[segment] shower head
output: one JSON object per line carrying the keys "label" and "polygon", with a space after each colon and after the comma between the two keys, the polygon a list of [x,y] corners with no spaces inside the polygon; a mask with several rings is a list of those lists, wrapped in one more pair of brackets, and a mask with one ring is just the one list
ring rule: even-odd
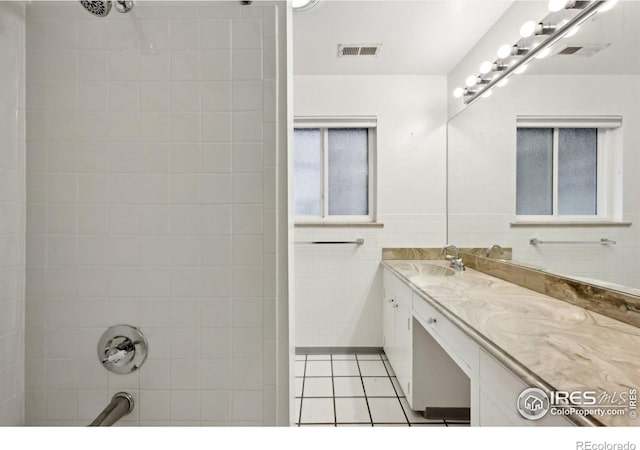
{"label": "shower head", "polygon": [[112,1],[101,1],[85,0],[81,0],[81,3],[84,8],[91,13],[99,17],[106,17],[109,13],[112,7]]}
{"label": "shower head", "polygon": [[[106,17],[110,13],[113,3],[112,1],[92,0],[80,0],[81,5],[88,11],[92,14],[99,17]],[[129,1],[117,0],[115,4],[117,10],[122,13],[127,13],[133,9],[133,1],[127,0]]]}

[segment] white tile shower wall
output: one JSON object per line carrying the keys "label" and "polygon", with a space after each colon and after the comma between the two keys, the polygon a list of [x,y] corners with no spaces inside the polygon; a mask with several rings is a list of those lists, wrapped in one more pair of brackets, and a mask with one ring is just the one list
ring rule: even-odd
{"label": "white tile shower wall", "polygon": [[[513,258],[558,273],[597,279],[619,284],[640,288],[637,274],[640,270],[640,264],[637,257],[640,239],[637,222],[640,218],[639,200],[640,182],[633,170],[640,162],[636,149],[640,143],[640,134],[637,128],[628,125],[639,120],[640,112],[635,100],[640,95],[639,76],[587,75],[572,77],[547,75],[541,76],[527,75],[498,92],[489,101],[477,103],[451,121],[449,128],[449,161],[450,175],[449,202],[449,239],[458,246],[485,247],[493,243],[513,247]],[[516,157],[513,147],[517,137],[513,119],[518,115],[538,115],[542,112],[549,115],[623,115],[622,139],[623,147],[623,170],[615,177],[623,183],[622,220],[634,223],[631,227],[547,228],[511,228],[509,223],[515,220],[515,195]],[[614,246],[531,246],[528,240],[534,237],[544,240],[598,240],[605,237],[617,241]],[[462,181],[477,178],[478,174],[491,174],[491,182],[474,184],[473,189]],[[598,96],[584,96],[582,92],[598,92]],[[529,92],[540,92],[545,94],[532,97]]]}
{"label": "white tile shower wall", "polygon": [[[296,346],[382,346],[382,285],[379,267],[382,247],[426,246],[435,247],[444,245],[446,230],[446,148],[445,143],[446,97],[445,92],[446,76],[294,76],[294,115],[299,116],[376,116],[378,120],[377,141],[377,221],[384,223],[384,228],[295,228]],[[360,247],[344,245],[313,245],[307,243],[314,240],[350,240],[363,237],[366,243]]]}
{"label": "white tile shower wall", "polygon": [[[276,218],[282,193],[277,192],[278,148],[282,144],[284,92],[279,75],[285,63],[279,56],[285,21],[283,2],[257,2],[245,7],[236,2],[138,2],[130,14],[113,13],[104,19],[91,16],[76,2],[32,2],[27,8],[28,183],[27,330],[27,423],[33,425],[87,425],[100,411],[113,393],[123,389],[133,394],[138,406],[122,423],[132,425],[272,425],[276,423],[277,276],[284,265],[276,243],[283,237]],[[96,345],[105,328],[121,322],[141,327],[149,343],[149,357],[140,370],[126,376],[109,373],[97,362]]]}
{"label": "white tile shower wall", "polygon": [[0,426],[16,426],[24,424],[24,315],[25,231],[25,159],[24,114],[24,73],[25,55],[24,48],[25,14],[24,5],[14,2],[0,2],[0,53],[2,61],[0,71]]}

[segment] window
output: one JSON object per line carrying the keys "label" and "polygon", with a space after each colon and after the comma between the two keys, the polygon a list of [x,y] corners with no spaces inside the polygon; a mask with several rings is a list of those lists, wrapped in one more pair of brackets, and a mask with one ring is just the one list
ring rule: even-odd
{"label": "window", "polygon": [[294,133],[294,202],[296,219],[300,222],[370,222],[374,220],[374,188],[373,184],[374,168],[375,119],[351,119],[347,120],[325,119],[296,119]]}
{"label": "window", "polygon": [[550,119],[519,119],[517,131],[516,186],[516,213],[519,219],[568,220],[611,220],[611,208],[607,208],[614,184],[610,172],[615,165],[613,159],[617,153],[610,148],[613,141],[610,135],[616,122],[605,121],[604,125],[597,120],[579,119],[554,120],[561,126],[552,126],[554,121]]}

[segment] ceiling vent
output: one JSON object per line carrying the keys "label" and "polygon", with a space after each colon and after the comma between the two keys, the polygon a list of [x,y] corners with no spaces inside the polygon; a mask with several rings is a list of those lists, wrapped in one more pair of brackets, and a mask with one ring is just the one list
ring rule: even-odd
{"label": "ceiling vent", "polygon": [[338,57],[355,56],[373,56],[375,57],[379,55],[381,47],[381,44],[352,44],[348,45],[344,44],[340,44],[338,47]]}
{"label": "ceiling vent", "polygon": [[557,56],[573,56],[590,57],[598,53],[611,45],[612,44],[569,44],[556,53]]}

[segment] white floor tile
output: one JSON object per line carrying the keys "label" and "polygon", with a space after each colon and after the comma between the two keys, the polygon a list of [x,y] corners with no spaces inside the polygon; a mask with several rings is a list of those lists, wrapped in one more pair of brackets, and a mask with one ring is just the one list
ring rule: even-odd
{"label": "white floor tile", "polygon": [[300,377],[296,377],[295,380],[295,397],[300,397],[302,396],[303,378]]}
{"label": "white floor tile", "polygon": [[381,359],[381,355],[379,354],[357,354],[357,358],[359,361],[372,360],[380,361]]}
{"label": "white floor tile", "polygon": [[297,377],[301,377],[305,375],[305,362],[303,361],[295,361],[295,376]]}
{"label": "white floor tile", "polygon": [[400,404],[397,398],[368,398],[369,408],[371,412],[373,423],[407,423],[407,422]]}
{"label": "white floor tile", "polygon": [[390,376],[395,376],[395,371],[394,373],[393,368],[388,360],[386,360],[385,359],[384,364]]}
{"label": "white floor tile", "polygon": [[358,364],[356,360],[352,361],[333,361],[333,376],[356,376],[360,375],[358,368]]}
{"label": "white floor tile", "polygon": [[329,377],[318,378],[314,378],[306,377],[304,383],[303,397],[333,397],[333,388],[332,379]]}
{"label": "white floor tile", "polygon": [[371,428],[373,426],[369,423],[356,423],[354,424],[337,424],[338,427],[367,427]]}
{"label": "white floor tile", "polygon": [[331,423],[328,423],[324,424],[301,424],[300,427],[335,427],[335,424]]}
{"label": "white floor tile", "polygon": [[333,380],[334,384],[335,396],[338,397],[364,397],[364,393],[360,377],[334,377]]}
{"label": "white floor tile", "polygon": [[410,425],[407,423],[401,424],[403,423],[390,424],[386,423],[388,424],[375,424],[372,426],[377,427],[407,427]]}
{"label": "white floor tile", "polygon": [[[436,421],[432,423],[415,423],[411,424],[412,428],[417,426],[422,427],[422,426],[433,427],[444,427],[448,426],[443,422],[445,421]],[[462,425],[455,425],[458,426],[464,426]],[[463,425],[466,426],[470,426],[468,425]]]}
{"label": "white floor tile", "polygon": [[396,393],[389,377],[365,377],[363,379],[365,392],[368,397],[396,397]]}
{"label": "white floor tile", "polygon": [[300,417],[301,404],[301,400],[302,399],[299,398],[295,399],[295,404],[294,421],[295,423],[299,423]]}
{"label": "white floor tile", "polygon": [[334,361],[339,360],[355,360],[356,358],[355,354],[333,354],[332,357]]}
{"label": "white floor tile", "polygon": [[306,359],[306,355],[302,354],[298,355],[297,353],[295,356],[295,360],[298,361],[304,361]]}
{"label": "white floor tile", "polygon": [[363,423],[370,422],[369,414],[365,398],[335,398],[336,418],[337,423],[352,422],[356,422]]}
{"label": "white floor tile", "polygon": [[384,365],[382,361],[359,361],[360,369],[362,376],[388,376],[387,372]]}
{"label": "white floor tile", "polygon": [[306,376],[331,376],[332,372],[331,371],[331,361],[307,361],[306,366]]}
{"label": "white floor tile", "polygon": [[396,377],[392,377],[392,382],[396,390],[397,395],[400,397],[405,397],[405,394],[400,385]]}
{"label": "white floor tile", "polygon": [[334,410],[333,399],[329,398],[323,398],[319,399],[303,399],[302,406],[301,423],[334,423],[335,420],[334,415]]}
{"label": "white floor tile", "polygon": [[327,354],[322,354],[324,355],[307,355],[307,360],[314,361],[327,361],[331,360],[331,355]]}

